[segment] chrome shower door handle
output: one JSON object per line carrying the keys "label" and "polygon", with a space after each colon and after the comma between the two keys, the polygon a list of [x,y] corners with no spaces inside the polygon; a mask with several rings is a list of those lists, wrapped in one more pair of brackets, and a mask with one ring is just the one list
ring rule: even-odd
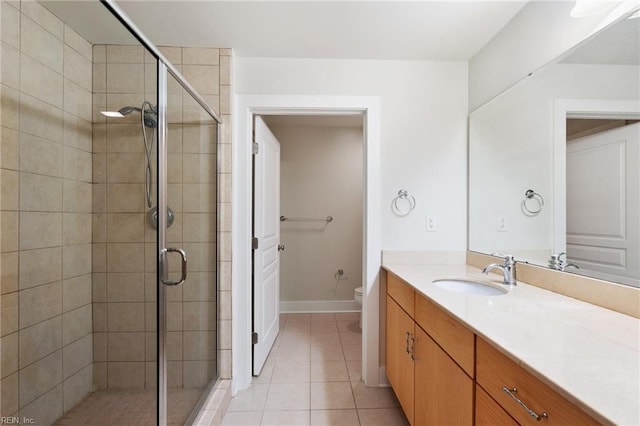
{"label": "chrome shower door handle", "polygon": [[[184,250],[177,248],[173,248],[171,247],[169,248],[162,249],[160,256],[160,280],[164,285],[169,286],[175,286],[180,285],[184,283],[187,277],[187,258],[186,254]],[[181,275],[180,280],[176,281],[172,281],[168,279],[168,268],[167,253],[172,253],[170,252],[179,253],[181,257]]]}
{"label": "chrome shower door handle", "polygon": [[283,251],[285,250],[285,246],[281,244],[280,243],[277,247],[277,251]]}

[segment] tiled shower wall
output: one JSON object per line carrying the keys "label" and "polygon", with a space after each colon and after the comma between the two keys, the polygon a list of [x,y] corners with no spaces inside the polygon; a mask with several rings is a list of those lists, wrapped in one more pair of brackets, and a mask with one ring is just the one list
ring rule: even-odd
{"label": "tiled shower wall", "polygon": [[1,364],[2,387],[1,416],[17,415],[35,418],[44,424],[50,423],[83,398],[92,388],[91,279],[91,82],[91,45],[36,2],[2,2],[2,52],[1,207],[2,211],[1,244],[2,295]]}
{"label": "tiled shower wall", "polygon": [[[94,379],[99,388],[154,388],[156,383],[156,306],[156,259],[155,231],[148,223],[144,198],[144,149],[139,113],[118,119],[105,119],[98,111],[117,110],[125,105],[140,106],[144,99],[156,104],[156,63],[140,46],[95,45],[93,49],[94,128],[93,147],[93,237]],[[216,227],[218,211],[225,219],[230,211],[229,190],[221,192],[222,206],[216,203],[216,185],[230,185],[230,139],[228,134],[217,145],[216,126],[200,124],[200,108],[169,75],[168,110],[169,114],[168,203],[177,216],[167,233],[168,245],[185,248],[189,259],[189,277],[181,287],[167,288],[168,387],[203,387],[214,376],[217,359],[216,340],[220,338],[220,347],[228,353],[231,347],[229,309],[221,309],[222,326],[216,330],[215,316],[217,303],[215,254],[220,243],[221,258],[230,262],[230,247],[223,243],[230,241],[230,222],[221,227],[228,233],[218,241]],[[230,86],[230,51],[223,49],[164,47],[162,52],[183,74],[214,110],[228,114]],[[230,356],[222,357],[221,375],[230,376]],[[230,291],[221,284],[221,303],[230,304]],[[220,152],[223,157],[221,170],[217,170],[217,150],[226,143]],[[230,282],[228,262],[221,269]],[[178,266],[178,259],[172,259],[173,265]]]}

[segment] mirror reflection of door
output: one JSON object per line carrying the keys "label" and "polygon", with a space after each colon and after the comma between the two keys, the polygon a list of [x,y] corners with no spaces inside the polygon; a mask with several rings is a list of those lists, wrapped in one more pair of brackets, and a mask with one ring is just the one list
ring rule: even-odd
{"label": "mirror reflection of door", "polygon": [[568,119],[567,124],[567,262],[577,265],[581,269],[572,271],[640,287],[640,227],[639,220],[640,176],[638,172],[640,160],[640,122],[626,120]]}

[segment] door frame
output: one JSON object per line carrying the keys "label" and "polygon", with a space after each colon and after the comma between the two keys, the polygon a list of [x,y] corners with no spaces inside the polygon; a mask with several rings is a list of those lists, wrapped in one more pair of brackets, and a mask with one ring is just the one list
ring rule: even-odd
{"label": "door frame", "polygon": [[553,200],[553,234],[552,249],[554,253],[566,252],[566,122],[567,118],[621,119],[640,119],[640,102],[636,100],[573,99],[555,99],[553,110],[552,168]]}
{"label": "door frame", "polygon": [[380,128],[380,98],[373,96],[309,96],[287,95],[236,95],[232,129],[236,129],[233,140],[232,241],[233,262],[232,267],[232,348],[232,394],[249,387],[251,380],[251,323],[251,251],[252,191],[251,146],[254,114],[266,115],[315,114],[339,114],[361,112],[365,115],[364,132],[364,168],[363,279],[365,283],[362,312],[363,325],[362,362],[362,374],[365,385],[375,387],[385,382],[384,371],[379,365],[379,322],[380,290],[379,275],[381,263]]}

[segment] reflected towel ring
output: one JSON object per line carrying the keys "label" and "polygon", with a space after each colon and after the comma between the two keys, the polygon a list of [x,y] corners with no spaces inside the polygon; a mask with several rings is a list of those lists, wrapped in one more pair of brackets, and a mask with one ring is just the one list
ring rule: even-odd
{"label": "reflected towel ring", "polygon": [[[522,210],[526,215],[530,216],[534,216],[538,214],[542,211],[544,204],[544,198],[540,194],[530,189],[525,192],[525,197],[522,201],[521,206]],[[533,199],[537,203],[537,207],[535,204],[531,207],[527,205],[527,201]]]}
{"label": "reflected towel ring", "polygon": [[[416,201],[414,197],[408,193],[408,191],[402,189],[398,191],[398,195],[392,200],[391,207],[392,212],[397,216],[401,217],[405,217],[414,209],[416,205]],[[399,200],[406,200],[406,205],[404,208],[399,205]]]}

